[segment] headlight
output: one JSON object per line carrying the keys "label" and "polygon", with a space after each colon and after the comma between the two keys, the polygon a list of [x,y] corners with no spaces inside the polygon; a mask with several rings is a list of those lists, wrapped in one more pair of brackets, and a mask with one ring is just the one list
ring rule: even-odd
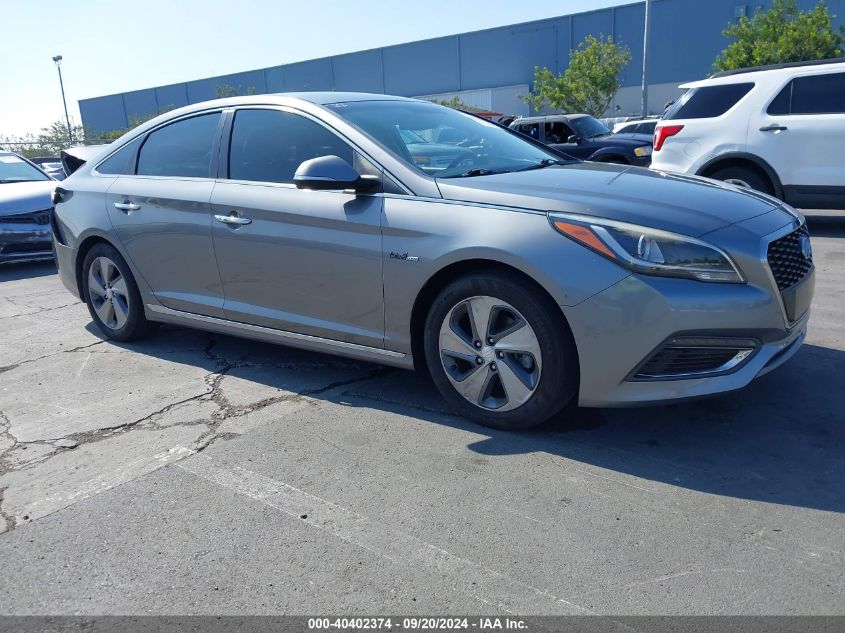
{"label": "headlight", "polygon": [[738,267],[725,252],[714,246],[692,237],[626,223],[575,215],[550,214],[549,218],[553,227],[564,235],[627,268],[640,273],[651,275],[690,278],[705,282],[744,283],[744,279]]}
{"label": "headlight", "polygon": [[641,146],[643,147],[638,147],[634,149],[634,154],[638,157],[644,157],[652,155],[652,146]]}

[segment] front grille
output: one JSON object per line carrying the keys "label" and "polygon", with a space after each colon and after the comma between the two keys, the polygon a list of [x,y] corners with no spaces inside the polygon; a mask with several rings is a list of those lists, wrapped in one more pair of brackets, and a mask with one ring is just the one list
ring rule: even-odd
{"label": "front grille", "polygon": [[757,347],[757,341],[742,339],[729,339],[680,337],[669,340],[650,355],[647,359],[634,373],[633,380],[648,380],[693,377],[704,377],[710,375],[725,373],[736,369],[749,359]]}
{"label": "front grille", "polygon": [[0,216],[0,224],[34,224],[45,225],[49,224],[49,211],[41,211],[33,213],[2,216]]}
{"label": "front grille", "polygon": [[768,247],[767,258],[771,270],[778,287],[781,292],[791,287],[803,279],[811,269],[813,264],[811,253],[808,249],[809,257],[805,255],[802,243],[809,241],[809,232],[805,224],[793,232],[770,243]]}

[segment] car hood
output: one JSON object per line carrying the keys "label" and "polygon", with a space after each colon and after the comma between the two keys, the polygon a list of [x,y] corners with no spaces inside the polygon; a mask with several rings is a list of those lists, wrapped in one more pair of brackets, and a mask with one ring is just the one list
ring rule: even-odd
{"label": "car hood", "polygon": [[630,147],[639,147],[643,145],[650,145],[653,141],[653,137],[649,135],[629,133],[622,133],[618,134],[610,134],[598,137],[591,138],[590,141],[595,143]]}
{"label": "car hood", "polygon": [[52,205],[51,198],[52,191],[56,186],[56,180],[43,181],[22,182],[14,183],[0,183],[0,215],[8,215],[49,209]]}
{"label": "car hood", "polygon": [[[551,211],[566,212],[632,223],[697,237],[732,224],[772,211],[776,204],[764,196],[729,185],[702,178],[669,174],[635,167],[596,163],[579,163],[534,170],[455,179],[438,179],[441,195],[450,200],[521,208],[547,212]],[[793,218],[786,211],[782,211],[785,225]]]}

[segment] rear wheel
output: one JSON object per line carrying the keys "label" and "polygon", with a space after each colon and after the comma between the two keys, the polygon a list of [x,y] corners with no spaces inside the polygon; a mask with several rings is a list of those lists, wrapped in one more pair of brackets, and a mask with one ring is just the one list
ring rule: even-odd
{"label": "rear wheel", "polygon": [[728,183],[753,189],[770,195],[774,195],[774,188],[769,178],[759,170],[753,168],[742,166],[731,166],[718,169],[711,173],[709,177]]}
{"label": "rear wheel", "polygon": [[106,337],[121,341],[135,340],[146,335],[150,329],[150,324],[145,317],[139,290],[130,269],[124,259],[114,247],[104,243],[97,243],[86,255],[83,265],[83,294],[93,321]]}
{"label": "rear wheel", "polygon": [[577,358],[571,334],[552,301],[519,278],[501,273],[491,273],[458,279],[442,291],[431,307],[426,324],[425,347],[427,365],[437,387],[449,404],[462,415],[490,427],[507,430],[523,429],[540,424],[557,413],[570,402],[576,393],[578,374]]}

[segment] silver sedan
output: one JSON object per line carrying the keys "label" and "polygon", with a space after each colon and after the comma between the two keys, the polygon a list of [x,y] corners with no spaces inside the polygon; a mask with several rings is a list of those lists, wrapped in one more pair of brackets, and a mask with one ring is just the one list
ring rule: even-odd
{"label": "silver sedan", "polygon": [[804,217],[773,198],[729,185],[626,166],[580,162],[480,118],[426,102],[369,94],[312,93],[242,97],[193,105],[162,115],[128,133],[61,183],[54,192],[54,238],[61,278],[70,291],[87,301],[93,321],[107,337],[122,341],[143,337],[152,322],[169,322],[429,372],[445,399],[461,414],[495,428],[518,429],[541,423],[570,405],[617,406],[696,397],[740,388],[786,361],[803,342],[814,285],[814,269]]}

